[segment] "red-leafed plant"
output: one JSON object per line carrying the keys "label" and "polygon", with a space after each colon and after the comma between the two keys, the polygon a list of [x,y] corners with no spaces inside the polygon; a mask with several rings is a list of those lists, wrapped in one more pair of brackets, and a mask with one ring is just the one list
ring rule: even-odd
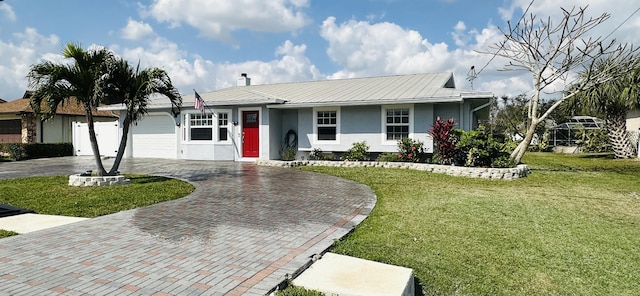
{"label": "red-leafed plant", "polygon": [[453,158],[456,148],[453,135],[453,129],[456,123],[454,119],[443,120],[438,116],[428,133],[432,136],[435,148],[434,152],[434,160],[442,164],[453,164]]}

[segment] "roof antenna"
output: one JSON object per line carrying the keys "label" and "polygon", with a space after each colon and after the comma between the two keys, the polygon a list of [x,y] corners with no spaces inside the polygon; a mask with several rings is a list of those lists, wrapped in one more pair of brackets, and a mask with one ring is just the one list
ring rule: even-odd
{"label": "roof antenna", "polygon": [[473,84],[475,79],[477,78],[477,74],[475,70],[475,66],[472,65],[467,75],[467,80],[470,81],[471,89],[472,91],[473,89]]}

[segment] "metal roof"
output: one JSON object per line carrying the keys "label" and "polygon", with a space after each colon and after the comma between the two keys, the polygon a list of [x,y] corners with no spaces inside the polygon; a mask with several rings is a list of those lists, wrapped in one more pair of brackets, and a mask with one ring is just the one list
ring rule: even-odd
{"label": "metal roof", "polygon": [[[456,89],[452,73],[424,73],[418,74],[342,79],[257,85],[231,87],[209,92],[199,93],[207,106],[231,106],[265,104],[270,108],[293,108],[319,106],[376,105],[384,104],[427,103],[459,102],[465,99],[471,99],[478,98],[485,99],[493,97],[492,92],[486,92],[463,90]],[[152,101],[150,108],[159,108],[168,106],[168,100],[157,99]],[[195,100],[194,94],[183,96],[183,105],[188,105]],[[117,109],[116,105],[112,107],[103,109]]]}

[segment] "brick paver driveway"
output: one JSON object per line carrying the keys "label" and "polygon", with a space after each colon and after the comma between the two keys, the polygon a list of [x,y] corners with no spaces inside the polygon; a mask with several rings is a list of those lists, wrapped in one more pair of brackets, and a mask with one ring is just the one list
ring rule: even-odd
{"label": "brick paver driveway", "polygon": [[[7,238],[0,240],[0,295],[46,295],[50,294],[85,295],[265,295],[288,276],[301,270],[310,260],[313,255],[322,253],[337,239],[343,236],[368,215],[375,204],[375,194],[366,186],[338,178],[290,169],[263,167],[245,163],[144,159],[125,159],[120,168],[122,172],[162,175],[188,180],[196,186],[195,192],[184,198],[134,210],[121,212],[67,225]],[[0,179],[39,175],[58,175],[82,172],[93,167],[93,158],[68,157],[5,163],[0,163]]]}

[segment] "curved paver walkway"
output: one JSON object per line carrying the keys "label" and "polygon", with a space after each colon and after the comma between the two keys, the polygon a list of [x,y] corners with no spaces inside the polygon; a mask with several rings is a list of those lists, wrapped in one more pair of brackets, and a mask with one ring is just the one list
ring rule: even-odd
{"label": "curved paver walkway", "polygon": [[[339,178],[290,169],[261,167],[248,163],[145,159],[125,159],[120,167],[121,172],[152,174],[180,178],[195,184],[196,190],[185,198],[12,237],[0,239],[0,295],[121,295],[265,295],[282,281],[308,264],[313,255],[322,253],[337,239],[343,236],[368,215],[375,204],[375,195],[368,187]],[[5,163],[0,163],[0,179],[39,175],[56,175],[82,172],[94,166],[92,158],[66,157]]]}

